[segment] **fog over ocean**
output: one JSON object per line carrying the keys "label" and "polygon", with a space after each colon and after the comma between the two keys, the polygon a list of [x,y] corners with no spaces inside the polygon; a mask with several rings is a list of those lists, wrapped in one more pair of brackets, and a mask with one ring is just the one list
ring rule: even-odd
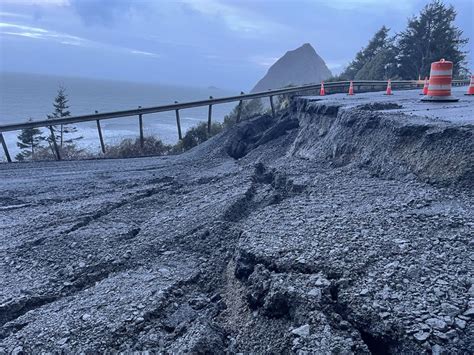
{"label": "fog over ocean", "polygon": [[[31,118],[35,120],[45,119],[53,110],[53,101],[60,86],[65,87],[69,98],[69,109],[72,115],[90,114],[96,111],[103,112],[169,104],[175,101],[183,102],[206,99],[210,96],[219,97],[235,95],[236,92],[214,88],[206,88],[184,87],[168,85],[105,80],[20,73],[0,73],[0,124],[24,122]],[[144,115],[144,127],[145,135],[152,135],[158,137],[166,143],[175,143],[177,139],[177,133],[175,115],[174,111],[156,114]],[[138,137],[138,117],[129,117],[101,121],[103,133],[106,144],[116,143],[125,138],[133,138]],[[77,123],[78,133],[85,138],[79,141],[77,145],[87,148],[92,151],[98,151],[100,146],[95,122]],[[207,107],[193,109],[181,110],[180,115],[182,127],[184,132],[201,121],[207,121]],[[213,106],[213,120],[222,122],[225,115],[234,107],[234,103]],[[16,137],[19,132],[8,132],[4,134],[12,156],[17,154]],[[4,159],[2,150],[0,154],[0,160]]]}

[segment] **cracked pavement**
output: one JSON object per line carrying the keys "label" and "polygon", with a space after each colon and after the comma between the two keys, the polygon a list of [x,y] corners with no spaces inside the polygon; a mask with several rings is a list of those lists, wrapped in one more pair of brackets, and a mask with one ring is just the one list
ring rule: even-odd
{"label": "cracked pavement", "polygon": [[[469,164],[444,164],[440,151],[449,158],[472,153],[472,125],[464,123],[441,124],[399,112],[360,110],[301,97],[275,120],[262,116],[243,123],[181,156],[112,160],[31,163],[0,165],[0,285],[0,353],[130,351],[171,352],[398,353],[471,353],[474,340],[474,265],[472,171]],[[422,141],[426,153],[412,160],[413,150],[401,151],[395,138],[382,139],[388,136],[418,144]]]}

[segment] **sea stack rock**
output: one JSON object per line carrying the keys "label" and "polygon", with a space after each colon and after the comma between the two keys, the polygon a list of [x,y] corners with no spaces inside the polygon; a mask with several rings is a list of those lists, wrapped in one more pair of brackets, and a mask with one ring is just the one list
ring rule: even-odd
{"label": "sea stack rock", "polygon": [[257,92],[280,88],[290,85],[300,85],[314,83],[318,83],[329,78],[332,74],[321,57],[316,52],[310,44],[308,42],[295,50],[289,51],[271,66],[266,74],[255,86],[251,92]]}

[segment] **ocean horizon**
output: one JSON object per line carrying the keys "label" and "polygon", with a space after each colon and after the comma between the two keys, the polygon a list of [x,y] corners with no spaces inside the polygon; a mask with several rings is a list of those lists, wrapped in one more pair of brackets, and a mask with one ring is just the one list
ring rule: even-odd
{"label": "ocean horizon", "polygon": [[[0,124],[24,122],[30,120],[44,120],[53,110],[53,102],[59,88],[64,87],[68,96],[71,115],[82,115],[97,112],[105,112],[169,104],[175,101],[182,102],[207,99],[209,96],[220,97],[235,95],[234,91],[212,87],[205,88],[176,86],[167,84],[157,84],[64,76],[27,73],[1,72],[0,77]],[[168,144],[176,143],[178,139],[175,115],[174,111],[161,113],[143,115],[145,136],[153,136]],[[128,117],[101,121],[105,144],[115,144],[126,138],[135,138],[139,136],[138,117]],[[82,139],[77,142],[78,146],[97,153],[100,147],[95,121],[75,124]],[[180,115],[183,134],[192,127],[207,120],[208,107],[180,110]],[[221,122],[236,104],[234,103],[213,106],[213,121]],[[18,153],[19,149],[16,144],[18,132],[3,133],[12,158]],[[2,150],[0,161],[5,158]]]}

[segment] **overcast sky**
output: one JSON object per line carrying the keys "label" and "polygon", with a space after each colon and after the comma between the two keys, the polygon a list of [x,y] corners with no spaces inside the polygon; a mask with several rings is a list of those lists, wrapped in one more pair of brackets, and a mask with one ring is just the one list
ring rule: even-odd
{"label": "overcast sky", "polygon": [[[333,72],[338,73],[368,41],[375,31],[385,24],[395,33],[405,28],[408,17],[418,13],[427,0],[189,0],[0,0],[0,67],[2,71],[14,71],[166,83],[207,87],[211,85],[238,90],[248,90],[262,77],[270,65],[287,51],[307,42],[311,43]],[[474,0],[450,0],[458,12],[457,24],[472,41],[466,49],[472,50],[474,38]]]}

